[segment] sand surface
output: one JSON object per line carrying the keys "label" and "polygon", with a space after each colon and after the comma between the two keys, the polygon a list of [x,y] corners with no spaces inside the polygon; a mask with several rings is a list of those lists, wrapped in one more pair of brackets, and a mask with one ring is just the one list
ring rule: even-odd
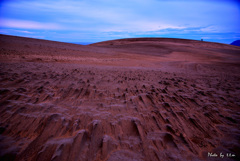
{"label": "sand surface", "polygon": [[[127,39],[103,42],[85,46],[65,43],[0,35],[0,160],[33,161],[118,161],[133,161],[182,160],[240,160],[240,47],[216,43],[177,39],[149,38]],[[209,157],[210,153],[216,153],[218,157]],[[224,158],[219,157],[220,153],[224,154]]]}

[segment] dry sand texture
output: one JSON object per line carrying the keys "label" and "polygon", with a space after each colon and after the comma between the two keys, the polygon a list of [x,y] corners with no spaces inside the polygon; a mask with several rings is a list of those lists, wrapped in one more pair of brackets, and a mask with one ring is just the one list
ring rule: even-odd
{"label": "dry sand texture", "polygon": [[[177,39],[159,39],[149,38],[129,39],[110,41],[85,46],[56,42],[0,35],[0,160],[33,161],[46,161],[50,160],[57,161],[90,161],[105,160],[112,161],[119,160],[123,161],[192,160],[221,160],[221,158],[208,157],[209,153],[224,154],[223,160],[240,160],[240,72],[240,47],[215,43]],[[236,155],[235,157],[225,156],[228,154]]]}

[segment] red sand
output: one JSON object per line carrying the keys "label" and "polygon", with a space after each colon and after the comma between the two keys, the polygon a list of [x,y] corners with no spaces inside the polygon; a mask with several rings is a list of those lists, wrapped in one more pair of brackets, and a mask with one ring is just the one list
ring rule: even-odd
{"label": "red sand", "polygon": [[[240,47],[216,43],[177,39],[143,38],[108,41],[85,46],[41,40],[0,35],[0,160],[55,161],[114,160],[129,161],[154,160],[221,160],[220,153],[224,154],[224,160],[240,160],[240,83]],[[216,153],[218,157],[209,157],[210,153]],[[232,157],[226,156],[231,153]]]}

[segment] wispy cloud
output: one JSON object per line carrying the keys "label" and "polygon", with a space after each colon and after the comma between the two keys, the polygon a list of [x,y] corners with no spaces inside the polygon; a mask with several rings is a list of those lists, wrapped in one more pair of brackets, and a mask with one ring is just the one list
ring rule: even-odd
{"label": "wispy cloud", "polygon": [[60,25],[53,23],[47,23],[32,21],[21,20],[15,19],[0,19],[0,27],[16,28],[25,29],[35,29],[52,30],[59,30],[64,28]]}

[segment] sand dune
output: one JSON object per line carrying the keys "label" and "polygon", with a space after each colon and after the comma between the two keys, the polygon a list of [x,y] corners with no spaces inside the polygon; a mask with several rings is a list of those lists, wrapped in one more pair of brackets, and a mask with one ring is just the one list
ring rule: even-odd
{"label": "sand dune", "polygon": [[[0,156],[0,160],[25,160],[29,161],[42,160],[65,161],[104,160],[113,161],[118,160],[127,161],[184,160],[221,160],[220,153],[224,154],[224,160],[240,160],[240,83],[240,48],[229,45],[191,40],[150,38],[126,39],[102,42],[86,46],[34,39],[0,35]],[[219,157],[209,157],[210,153],[216,153]]]}

